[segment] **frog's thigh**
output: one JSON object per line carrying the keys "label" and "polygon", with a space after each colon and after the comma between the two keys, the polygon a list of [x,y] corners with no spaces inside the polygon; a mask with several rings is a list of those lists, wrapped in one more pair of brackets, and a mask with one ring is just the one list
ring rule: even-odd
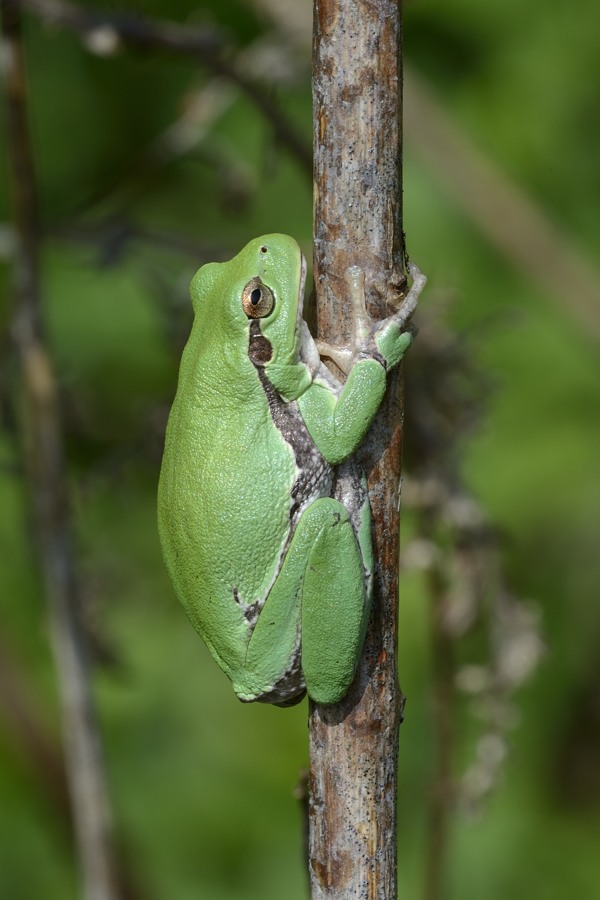
{"label": "frog's thigh", "polygon": [[364,572],[359,550],[347,511],[341,503],[331,498],[324,498],[316,501],[307,508],[300,518],[280,572],[267,598],[248,646],[245,669],[247,681],[252,681],[254,692],[266,691],[284,676],[295,653],[300,624],[302,628],[302,666],[309,694],[319,702],[334,702],[344,694],[352,678],[364,633],[365,605]]}
{"label": "frog's thigh", "polygon": [[365,589],[365,571],[355,533],[344,506],[334,499],[322,501],[328,505],[329,527],[322,529],[312,547],[302,593],[302,667],[309,696],[319,703],[333,703],[339,701],[346,693],[354,675],[364,639],[368,614],[368,606]]}

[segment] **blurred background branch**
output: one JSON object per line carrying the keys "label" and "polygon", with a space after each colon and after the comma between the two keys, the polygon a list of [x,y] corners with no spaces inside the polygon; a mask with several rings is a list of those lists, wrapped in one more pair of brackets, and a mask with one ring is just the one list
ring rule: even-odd
{"label": "blurred background branch", "polygon": [[67,775],[86,900],[118,900],[110,809],[97,720],[92,696],[85,640],[79,620],[81,613],[80,586],[71,518],[58,389],[53,363],[46,342],[41,300],[40,259],[37,185],[28,121],[28,93],[19,9],[3,2],[0,6],[3,46],[8,148],[12,171],[16,234],[14,262],[15,300],[12,334],[21,370],[14,400],[19,414],[30,510],[42,578],[50,615],[52,640],[62,708],[63,739],[67,761]]}
{"label": "blurred background branch", "polygon": [[566,231],[556,226],[540,207],[452,121],[423,79],[410,69],[405,76],[407,132],[418,153],[456,203],[469,216],[480,231],[502,254],[510,264],[536,283],[543,295],[556,304],[563,315],[572,316],[581,328],[596,341],[600,341],[600,270],[585,259]]}
{"label": "blurred background branch", "polygon": [[100,56],[109,57],[124,48],[146,51],[171,53],[190,58],[216,75],[227,79],[244,92],[272,127],[275,138],[291,153],[308,174],[312,172],[310,147],[301,139],[294,127],[263,85],[258,84],[243,68],[230,58],[230,46],[215,29],[200,29],[189,26],[180,26],[173,22],[149,18],[137,13],[109,13],[103,10],[79,6],[66,0],[4,0],[8,5],[19,7],[38,17],[49,26],[69,29],[77,33],[89,51]]}

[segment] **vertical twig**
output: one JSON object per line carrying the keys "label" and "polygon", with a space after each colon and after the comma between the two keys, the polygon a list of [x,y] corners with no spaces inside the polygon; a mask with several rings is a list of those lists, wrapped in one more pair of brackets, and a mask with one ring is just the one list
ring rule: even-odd
{"label": "vertical twig", "polygon": [[[319,336],[330,343],[347,343],[350,335],[346,274],[351,265],[363,269],[369,309],[376,319],[385,314],[404,286],[401,187],[401,5],[397,0],[314,0],[313,112],[315,161],[314,254]],[[310,864],[313,900],[393,900],[397,897],[396,824],[398,730],[403,702],[396,676],[399,496],[402,400],[401,382],[397,374],[391,378],[385,402],[360,456],[369,481],[376,563],[373,611],[357,676],[345,700],[334,707],[310,705]]]}
{"label": "vertical twig", "polygon": [[33,522],[43,582],[49,605],[53,648],[59,683],[69,789],[82,868],[85,900],[115,900],[114,863],[110,835],[109,805],[83,636],[77,616],[80,592],[73,545],[57,383],[52,362],[45,343],[40,298],[39,234],[37,188],[27,117],[27,93],[19,7],[0,0],[2,42],[7,108],[7,136],[13,186],[17,241],[15,258],[16,304],[13,326],[13,337],[18,356],[22,381],[20,398],[23,444]]}

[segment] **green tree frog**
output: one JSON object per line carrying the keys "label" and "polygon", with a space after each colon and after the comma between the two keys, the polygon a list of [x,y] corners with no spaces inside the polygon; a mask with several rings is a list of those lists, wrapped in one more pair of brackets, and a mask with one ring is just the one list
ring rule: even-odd
{"label": "green tree frog", "polygon": [[241,700],[290,705],[307,693],[318,703],[337,703],[347,692],[359,659],[369,614],[372,576],[371,520],[365,478],[351,457],[368,430],[385,393],[387,372],[398,363],[413,339],[406,327],[426,278],[411,265],[412,286],[395,315],[373,324],[365,311],[363,273],[352,267],[348,275],[355,311],[354,346],[347,349],[321,346],[321,353],[332,358],[347,376],[343,385],[328,370],[302,316],[306,265],[298,245],[291,237],[275,233],[254,239],[231,261],[204,265],[194,277],[190,290],[196,319],[182,357],[177,391],[168,423],[158,494],[159,531],[165,560],[177,594],[192,622]]}

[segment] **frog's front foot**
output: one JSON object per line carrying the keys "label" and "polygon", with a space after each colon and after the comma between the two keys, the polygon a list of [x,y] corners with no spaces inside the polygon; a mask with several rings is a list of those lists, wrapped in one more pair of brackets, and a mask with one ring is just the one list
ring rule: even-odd
{"label": "frog's front foot", "polygon": [[366,308],[365,285],[365,275],[364,270],[357,266],[350,266],[346,273],[346,280],[351,308],[352,334],[352,341],[350,346],[337,346],[321,341],[317,341],[317,346],[322,357],[331,359],[347,377],[357,356],[361,353],[368,352],[367,348],[372,340],[373,325]]}
{"label": "frog's front foot", "polygon": [[413,341],[417,329],[407,324],[412,316],[417,306],[420,295],[426,283],[426,278],[415,264],[409,264],[409,271],[413,283],[397,311],[389,317],[377,324],[374,334],[376,346],[384,361],[388,371],[398,364]]}
{"label": "frog's front foot", "polygon": [[345,375],[349,373],[357,357],[361,354],[369,354],[369,346],[373,347],[373,338],[376,345],[377,353],[382,355],[387,369],[397,364],[412,341],[416,330],[407,325],[417,306],[419,298],[427,280],[416,264],[410,263],[408,269],[413,282],[397,311],[385,320],[375,323],[370,319],[366,308],[364,271],[357,266],[353,266],[348,269],[346,277],[352,309],[353,337],[351,347],[337,346],[318,340],[316,345],[321,356],[332,360]]}
{"label": "frog's front foot", "polygon": [[404,326],[413,314],[417,306],[420,295],[427,281],[426,277],[420,270],[416,264],[410,263],[408,267],[412,282],[411,288],[403,300],[399,309],[392,317],[400,327]]}
{"label": "frog's front foot", "polygon": [[320,355],[322,358],[331,359],[342,372],[347,376],[352,366],[354,351],[350,348],[336,346],[320,340],[316,340],[316,345]]}

